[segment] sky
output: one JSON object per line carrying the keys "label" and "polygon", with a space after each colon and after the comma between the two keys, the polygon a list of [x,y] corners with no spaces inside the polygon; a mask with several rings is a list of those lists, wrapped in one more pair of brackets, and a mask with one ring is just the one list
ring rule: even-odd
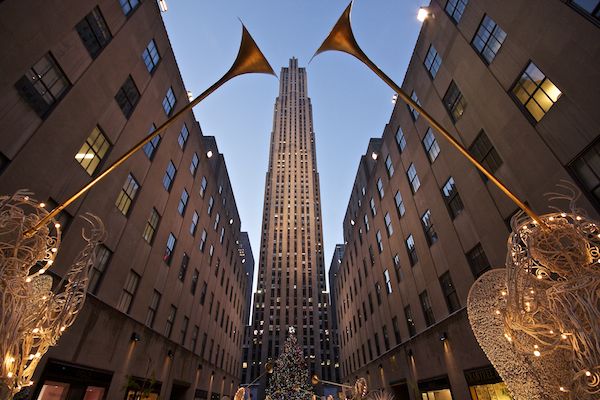
{"label": "sky", "polygon": [[[328,270],[336,243],[343,242],[342,224],[361,155],[365,154],[370,137],[380,137],[393,109],[392,91],[358,60],[341,52],[326,52],[309,61],[348,4],[348,0],[167,0],[168,10],[162,15],[186,87],[195,97],[222,76],[232,64],[238,51],[241,34],[241,19],[277,74],[294,57],[298,58],[299,66],[307,68],[308,94],[312,101],[318,172],[320,176],[325,265]],[[242,231],[248,231],[255,260],[255,288],[260,243],[265,177],[268,166],[269,144],[273,121],[273,108],[278,92],[279,81],[273,75],[249,74],[234,78],[193,109],[205,135],[215,136],[220,152],[224,154],[242,224]],[[416,17],[418,8],[427,2],[416,0],[355,0],[352,12],[352,26],[357,41],[365,53],[392,79],[401,84],[421,26]]]}

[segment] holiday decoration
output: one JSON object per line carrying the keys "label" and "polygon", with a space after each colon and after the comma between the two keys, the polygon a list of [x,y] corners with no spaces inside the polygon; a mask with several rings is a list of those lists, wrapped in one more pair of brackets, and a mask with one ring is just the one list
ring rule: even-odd
{"label": "holiday decoration", "polygon": [[45,273],[53,265],[60,242],[60,224],[53,220],[53,231],[45,225],[30,235],[23,234],[48,215],[44,203],[39,203],[30,198],[30,192],[20,191],[10,197],[4,196],[0,197],[0,350],[3,358],[0,371],[0,399],[10,398],[23,388],[32,384],[31,378],[41,358],[58,340],[67,327],[73,323],[85,300],[89,269],[95,259],[94,250],[97,244],[103,240],[104,230],[100,219],[88,214],[85,219],[93,226],[87,235],[83,233],[86,244],[61,282],[52,290],[53,278]]}
{"label": "holiday decoration", "polygon": [[600,226],[574,207],[577,194],[572,188],[562,185],[571,191],[570,195],[553,194],[552,199],[570,200],[571,213],[559,212],[541,216],[539,223],[523,215],[513,218],[513,231],[509,239],[506,269],[490,271],[478,279],[471,289],[468,300],[469,318],[478,341],[500,374],[515,399],[599,399],[600,392]]}
{"label": "holiday decoration", "polygon": [[309,377],[307,368],[302,349],[298,344],[294,329],[290,327],[288,336],[284,344],[283,351],[276,360],[272,374],[269,380],[266,392],[267,397],[273,400],[308,400],[312,398],[313,394],[312,389],[309,383]]}

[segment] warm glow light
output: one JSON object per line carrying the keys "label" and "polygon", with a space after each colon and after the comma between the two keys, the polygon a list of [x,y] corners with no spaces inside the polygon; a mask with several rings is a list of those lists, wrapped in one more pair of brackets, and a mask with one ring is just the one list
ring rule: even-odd
{"label": "warm glow light", "polygon": [[589,371],[585,371],[585,375],[588,377],[592,376],[591,375],[591,372]]}
{"label": "warm glow light", "polygon": [[417,18],[420,22],[424,22],[430,14],[427,9],[428,8],[422,7],[420,7],[418,11]]}
{"label": "warm glow light", "polygon": [[40,203],[39,206],[43,208],[45,207],[45,203]]}
{"label": "warm glow light", "polygon": [[378,156],[379,155],[375,152],[373,152],[371,156],[373,160],[377,160]]}
{"label": "warm glow light", "polygon": [[536,357],[540,357],[541,353],[537,350],[536,349],[533,353]]}
{"label": "warm glow light", "polygon": [[94,158],[94,154],[90,153],[78,153],[75,155],[75,159],[79,160],[86,159],[92,159]]}
{"label": "warm glow light", "polygon": [[54,228],[58,228],[57,229],[61,227],[60,223],[56,223],[54,226],[56,227]]}
{"label": "warm glow light", "polygon": [[206,154],[208,158],[211,158],[213,154],[213,153],[210,149]]}

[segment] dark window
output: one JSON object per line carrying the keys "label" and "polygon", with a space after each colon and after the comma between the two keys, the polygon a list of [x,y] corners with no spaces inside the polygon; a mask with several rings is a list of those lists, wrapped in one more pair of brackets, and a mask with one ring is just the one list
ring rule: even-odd
{"label": "dark window", "polygon": [[38,61],[16,82],[15,86],[21,96],[41,118],[45,117],[56,103],[62,98],[71,85],[51,54],[47,53]]}
{"label": "dark window", "polygon": [[165,190],[170,191],[176,172],[177,172],[175,166],[172,161],[169,161],[169,163],[167,167],[166,172],[163,178],[163,186]]}
{"label": "dark window", "polygon": [[386,351],[388,351],[390,347],[389,338],[386,325],[385,324],[382,328],[382,334],[384,341],[384,346]]}
{"label": "dark window", "polygon": [[454,219],[463,211],[464,207],[462,201],[458,192],[453,178],[451,176],[443,186],[442,190],[442,194],[445,202],[449,211],[451,218]]}
{"label": "dark window", "polygon": [[393,176],[394,172],[394,168],[393,163],[391,159],[390,155],[387,155],[385,162],[388,178],[390,178]]}
{"label": "dark window", "polygon": [[175,96],[171,87],[170,87],[167,92],[164,99],[163,100],[162,104],[164,111],[167,116],[171,116],[170,115],[175,105],[176,101],[176,100]]}
{"label": "dark window", "polygon": [[410,337],[416,335],[416,328],[415,324],[410,305],[409,305],[404,308],[404,310],[405,316]]}
{"label": "dark window", "polygon": [[123,215],[128,215],[129,210],[131,205],[135,198],[138,190],[139,189],[139,185],[133,176],[129,174],[116,200],[115,204],[117,208],[121,211]]}
{"label": "dark window", "polygon": [[189,195],[186,189],[183,189],[182,194],[180,200],[178,204],[178,210],[179,214],[183,216],[185,212],[188,203],[189,197]]}
{"label": "dark window", "polygon": [[407,144],[406,141],[404,134],[400,126],[398,129],[395,136],[396,141],[400,154],[404,150]]}
{"label": "dark window", "polygon": [[396,274],[397,280],[397,282],[400,282],[402,279],[402,273],[401,269],[400,258],[398,254],[395,254],[393,258],[393,262]]}
{"label": "dark window", "polygon": [[174,323],[176,316],[177,308],[173,305],[171,305],[168,316],[166,322],[164,335],[168,338],[170,338],[170,337]]}
{"label": "dark window", "polygon": [[125,313],[130,313],[131,305],[136,293],[141,276],[132,270],[130,270],[129,274],[117,305],[117,309]]}
{"label": "dark window", "polygon": [[185,279],[186,274],[189,262],[189,256],[185,253],[184,252],[182,259],[178,276],[179,280],[183,282]]}
{"label": "dark window", "polygon": [[207,283],[208,282],[204,281],[201,292],[200,299],[200,303],[202,306],[205,302],[207,291]]}
{"label": "dark window", "polygon": [[432,43],[430,46],[424,62],[424,65],[427,70],[432,78],[433,79],[436,75],[441,65],[442,61],[441,57],[436,50]]}
{"label": "dark window", "polygon": [[119,0],[120,2],[121,7],[125,15],[128,16],[138,7],[140,3],[139,0]]}
{"label": "dark window", "polygon": [[538,123],[549,110],[558,100],[562,94],[561,90],[557,88],[533,62],[530,62],[526,69],[512,89],[512,92],[514,96],[532,118]]}
{"label": "dark window", "polygon": [[431,220],[431,213],[429,209],[422,215],[421,220],[422,225],[428,244],[431,245],[438,241],[438,236],[434,228],[433,224]]}
{"label": "dark window", "polygon": [[393,330],[394,330],[395,340],[397,345],[401,343],[401,338],[400,331],[398,323],[398,319],[396,316],[392,318]]}
{"label": "dark window", "polygon": [[570,3],[574,5],[579,9],[582,10],[594,18],[598,21],[600,20],[600,0],[571,0]]}
{"label": "dark window", "polygon": [[381,299],[381,286],[379,282],[376,282],[375,284],[375,288],[377,300],[377,304],[380,305],[381,305],[382,300]]}
{"label": "dark window", "polygon": [[440,149],[432,129],[429,127],[422,141],[424,147],[430,161],[432,163],[435,161],[440,152]]}
{"label": "dark window", "polygon": [[439,279],[441,288],[445,298],[449,313],[452,313],[460,308],[460,302],[450,275],[449,271],[442,275]]}
{"label": "dark window", "polygon": [[189,134],[188,128],[187,127],[185,123],[184,124],[182,128],[178,137],[178,142],[182,150],[184,148],[188,138]]}
{"label": "dark window", "polygon": [[426,326],[429,326],[435,323],[435,319],[431,305],[429,299],[427,291],[423,291],[419,296],[421,305],[423,312],[425,318]]}
{"label": "dark window", "polygon": [[384,197],[384,192],[383,183],[381,179],[382,178],[378,178],[377,183],[377,188],[380,200],[381,199]]}
{"label": "dark window", "polygon": [[444,94],[443,102],[453,121],[453,122],[457,122],[462,116],[466,108],[466,101],[464,97],[457,86],[454,81],[452,81],[445,95]]}
{"label": "dark window", "polygon": [[500,48],[507,35],[488,15],[485,15],[479,27],[475,36],[472,41],[473,46],[488,64],[492,62]]}
{"label": "dark window", "polygon": [[197,154],[198,153],[194,153],[191,161],[190,168],[190,174],[191,172],[192,176],[195,176],[196,173],[198,168],[199,162],[199,158]]}
{"label": "dark window", "polygon": [[161,293],[155,290],[154,289],[153,296],[149,305],[145,324],[149,327],[152,328],[155,320],[156,313],[158,309],[161,297]]}
{"label": "dark window", "polygon": [[115,98],[125,117],[128,118],[130,117],[134,109],[140,98],[140,94],[131,76],[129,76],[126,80],[115,96]]}
{"label": "dark window", "polygon": [[457,24],[461,19],[467,4],[468,4],[468,0],[448,0],[445,7],[446,12]]}
{"label": "dark window", "polygon": [[[410,105],[408,105],[409,110],[414,121],[415,119],[415,122],[419,115],[419,112]],[[411,94],[411,99],[420,106],[421,106],[421,104],[419,100],[415,91],[413,90]]]}
{"label": "dark window", "polygon": [[185,316],[184,317],[180,334],[181,338],[180,342],[184,347],[185,343],[185,340],[187,335],[187,331],[189,323],[189,318]]}
{"label": "dark window", "polygon": [[95,126],[86,140],[75,156],[75,160],[79,163],[90,176],[95,172],[110,148],[110,144],[107,138],[101,131],[98,126]]}
{"label": "dark window", "polygon": [[96,257],[94,263],[90,268],[88,290],[91,293],[96,294],[105,272],[111,256],[112,252],[103,244],[98,244],[96,251]]}
{"label": "dark window", "polygon": [[469,148],[470,154],[485,167],[487,171],[491,172],[492,174],[501,166],[503,162],[498,153],[483,130],[482,130]]}
{"label": "dark window", "polygon": [[99,55],[103,48],[107,46],[111,39],[111,34],[100,11],[99,7],[95,7],[88,15],[76,25],[76,29],[83,43],[91,57],[95,58]]}
{"label": "dark window", "polygon": [[416,171],[416,169],[413,163],[411,163],[407,171],[407,176],[411,186],[412,192],[415,193],[419,189],[420,185],[420,181]]}
{"label": "dark window", "polygon": [[470,266],[473,274],[476,278],[483,274],[483,273],[491,268],[490,264],[485,253],[481,244],[477,244],[474,248],[467,252],[466,256]]}
{"label": "dark window", "polygon": [[418,257],[417,253],[413,236],[412,237],[412,234],[407,237],[406,242],[407,251],[410,259],[411,266],[414,266],[418,261]]}
{"label": "dark window", "polygon": [[151,245],[160,220],[160,216],[157,210],[153,208],[149,216],[144,229],[142,237]]}
{"label": "dark window", "polygon": [[394,231],[393,230],[392,222],[389,213],[386,213],[384,219],[386,227],[386,232],[387,230],[388,237],[392,235]]}
{"label": "dark window", "polygon": [[196,269],[193,274],[190,288],[191,294],[194,295],[196,291],[197,287],[198,280],[199,276],[199,271]]}
{"label": "dark window", "polygon": [[[146,143],[143,148],[144,153],[145,153],[148,158],[148,159],[152,160],[156,150],[157,149],[161,139],[161,135],[157,135],[152,138],[150,142]],[[155,124],[152,124],[149,130],[148,134],[149,134],[156,130],[156,128]]]}
{"label": "dark window", "polygon": [[569,167],[575,177],[582,187],[591,197],[597,204],[600,202],[600,140],[598,140],[583,153],[570,163]]}
{"label": "dark window", "polygon": [[157,50],[155,41],[152,39],[145,48],[143,52],[142,57],[149,73],[153,72],[157,65],[160,60],[160,55]]}
{"label": "dark window", "polygon": [[170,265],[176,243],[176,239],[174,235],[170,233],[167,240],[165,252],[163,259],[166,264]]}

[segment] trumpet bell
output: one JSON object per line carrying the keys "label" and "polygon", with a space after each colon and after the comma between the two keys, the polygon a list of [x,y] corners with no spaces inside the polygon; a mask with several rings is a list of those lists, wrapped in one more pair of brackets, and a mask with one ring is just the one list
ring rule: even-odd
{"label": "trumpet bell", "polygon": [[236,76],[248,73],[264,73],[277,76],[269,63],[244,25],[242,23],[242,38],[239,50],[236,58],[231,68],[224,76],[228,79],[232,78]]}
{"label": "trumpet bell", "polygon": [[327,37],[315,53],[313,57],[323,52],[332,50],[341,51],[354,56],[363,62],[366,56],[359,46],[353,34],[351,23],[351,11],[353,2],[350,2],[336,23]]}

